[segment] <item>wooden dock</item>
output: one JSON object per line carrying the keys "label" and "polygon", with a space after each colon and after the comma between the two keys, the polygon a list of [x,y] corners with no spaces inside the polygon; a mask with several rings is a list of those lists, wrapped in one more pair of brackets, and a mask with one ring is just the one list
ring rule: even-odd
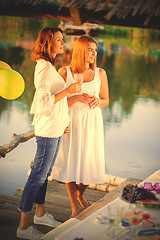
{"label": "wooden dock", "polygon": [[[16,234],[16,230],[19,223],[20,214],[17,210],[22,192],[23,189],[20,189],[18,192],[12,195],[0,194],[0,234],[2,240],[17,240]],[[66,189],[65,184],[53,181],[48,183],[46,198],[46,208],[47,212],[51,214],[59,221],[64,222],[69,219],[71,213],[69,197]],[[114,188],[111,192],[107,193],[108,192],[88,188],[85,193],[86,198],[92,205],[84,211],[81,210],[80,214],[77,217],[77,219],[81,220],[85,218],[97,210],[115,199],[120,192],[122,191],[123,187],[129,183],[133,184],[137,184],[142,180],[134,179],[128,179],[122,183]],[[37,229],[43,233],[47,233],[53,229],[46,226],[36,226]],[[35,206],[31,213],[31,225],[32,221],[35,211]]]}
{"label": "wooden dock", "polygon": [[[2,194],[0,194],[0,235],[2,240],[17,240],[16,234],[16,230],[19,223],[20,215],[20,214],[17,210],[22,192],[22,189],[16,193],[12,195]],[[52,214],[55,218],[56,219],[62,222],[64,222],[69,219],[69,218],[71,214],[70,203],[67,191],[65,185],[66,184],[55,182],[48,182],[48,185],[46,197],[46,209],[48,213]],[[87,188],[85,196],[90,202],[92,204],[100,199],[105,196],[106,192],[96,190],[88,189]],[[41,232],[46,233],[53,229],[52,228],[44,226],[36,226],[38,230],[43,231]],[[35,207],[34,207],[31,213],[31,219],[32,221],[35,211]]]}

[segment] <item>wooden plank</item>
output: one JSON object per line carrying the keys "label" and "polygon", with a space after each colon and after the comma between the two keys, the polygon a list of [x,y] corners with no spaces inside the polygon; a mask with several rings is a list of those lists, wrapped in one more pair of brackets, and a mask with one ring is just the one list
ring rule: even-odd
{"label": "wooden plank", "polygon": [[[0,195],[0,228],[1,238],[4,240],[19,240],[16,236],[16,230],[18,226],[20,217],[20,213],[17,211],[21,195],[22,195],[23,188],[19,188],[21,189],[13,195],[1,194]],[[70,218],[71,212],[70,203],[67,191],[65,185],[65,184],[57,182],[48,182],[48,186],[46,196],[46,209],[48,213],[52,214],[55,218],[56,219],[62,222],[64,222]],[[104,197],[106,193],[101,191],[89,189],[87,189],[85,195],[86,198],[92,203],[93,203],[99,200],[103,197]],[[44,233],[46,233],[52,230],[52,228],[45,226],[40,225],[36,225],[36,228],[40,231]],[[35,212],[35,205],[31,211],[30,224],[33,224],[33,219]],[[82,209],[80,209],[80,212],[82,212]]]}
{"label": "wooden plank", "polygon": [[[48,182],[48,185],[46,197],[46,210],[51,214],[53,214],[56,219],[63,222],[69,219],[69,218],[71,214],[70,202],[69,197],[67,192],[66,187],[64,183],[52,182]],[[98,201],[107,194],[104,192],[98,190],[86,189],[85,193],[84,195],[87,200],[92,204],[97,201]],[[82,208],[80,208],[80,212],[82,212]]]}
{"label": "wooden plank", "polygon": [[122,183],[109,193],[108,193],[102,198],[93,204],[88,208],[86,209],[81,213],[77,216],[77,219],[83,220],[85,218],[95,212],[99,209],[111,202],[115,199],[117,198],[118,194],[122,192],[123,188],[128,184],[132,184],[134,185],[140,183],[142,180],[131,178],[128,179]]}
{"label": "wooden plank", "polygon": [[79,8],[77,6],[71,5],[69,8],[70,15],[72,20],[74,24],[75,25],[79,26],[83,24],[82,23],[81,17],[79,12]]}
{"label": "wooden plank", "polygon": [[[46,201],[45,206],[46,204],[46,209],[49,213],[54,215],[56,219],[63,222],[70,218],[71,212],[70,205],[70,201],[68,195],[65,185],[65,184],[57,182],[48,182],[48,186],[46,196]],[[22,195],[23,188],[22,188],[17,192],[13,195],[0,194],[0,202],[1,214],[7,216],[6,209],[7,211],[11,210],[17,212],[18,207],[21,195]],[[88,201],[92,204],[97,201],[104,197],[106,193],[98,190],[86,189],[85,196]],[[31,213],[32,217],[33,216],[35,212],[35,205]],[[82,211],[82,209],[79,210]],[[14,214],[11,215],[14,216]]]}
{"label": "wooden plank", "polygon": [[[17,240],[16,235],[16,230],[19,224],[20,214],[17,210],[22,192],[23,189],[19,189],[21,190],[13,195],[0,194],[0,206],[1,210],[0,215],[0,228],[1,238],[4,240]],[[71,214],[70,203],[68,195],[65,184],[57,182],[49,182],[48,185],[46,197],[46,210],[51,214],[58,220],[62,222],[68,220]],[[128,179],[122,183],[109,193],[97,190],[94,190],[87,188],[85,194],[86,199],[89,200],[92,205],[85,210],[80,209],[80,213],[77,217],[77,219],[81,220],[85,218],[105,205],[112,201],[117,197],[118,193],[122,192],[124,186],[128,184],[138,184],[142,180],[134,179]],[[45,226],[37,225],[36,227],[40,232],[46,233],[52,230],[52,228]],[[31,213],[30,223],[32,224],[34,213],[35,215],[35,206],[34,206]]]}
{"label": "wooden plank", "polygon": [[[52,182],[48,182],[47,192],[46,197],[46,202],[56,202],[56,199],[61,199],[68,204],[70,202],[69,199],[65,184],[64,183]],[[84,195],[87,199],[88,200],[92,202],[96,202],[97,201],[106,195],[106,192],[101,191],[97,190],[94,190],[87,188]],[[61,198],[65,197],[64,198],[64,199]],[[55,196],[55,200],[54,198]]]}

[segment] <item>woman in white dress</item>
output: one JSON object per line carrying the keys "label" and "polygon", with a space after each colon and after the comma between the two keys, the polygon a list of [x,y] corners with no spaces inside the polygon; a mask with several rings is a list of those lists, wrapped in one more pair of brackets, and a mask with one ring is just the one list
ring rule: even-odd
{"label": "woman in white dress", "polygon": [[101,108],[109,105],[109,97],[108,82],[106,73],[103,69],[96,67],[97,48],[97,44],[95,40],[89,36],[81,36],[76,41],[72,56],[71,64],[67,67],[63,67],[59,70],[59,74],[64,78],[67,86],[68,86],[76,81],[75,76],[83,77],[82,90],[81,94],[73,94],[68,97],[68,101],[70,121],[69,133],[64,135],[59,156],[56,160],[52,173],[52,178],[53,178],[66,183],[66,185],[71,204],[72,213],[71,217],[75,217],[79,211],[79,203],[83,209],[89,207],[89,202],[84,197],[84,192],[89,184],[102,184],[105,180],[105,170],[104,147],[103,119],[102,117]]}

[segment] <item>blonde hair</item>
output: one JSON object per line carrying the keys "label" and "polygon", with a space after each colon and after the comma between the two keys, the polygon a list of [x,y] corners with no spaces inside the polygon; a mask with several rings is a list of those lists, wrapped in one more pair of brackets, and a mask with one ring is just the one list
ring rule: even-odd
{"label": "blonde hair", "polygon": [[[90,43],[95,43],[97,46],[97,43],[93,38],[89,36],[83,35],[76,40],[72,55],[72,57],[71,61],[70,66],[73,72],[77,72],[80,73],[84,71],[86,66],[88,55],[88,47]],[[96,65],[96,59],[93,64],[90,64],[90,68],[93,69],[95,69]]]}
{"label": "blonde hair", "polygon": [[53,45],[53,39],[56,32],[60,32],[63,33],[61,29],[57,27],[46,27],[42,29],[39,34],[35,44],[35,47],[32,53],[31,52],[31,57],[33,61],[36,61],[40,59],[44,59],[50,62],[54,65],[57,64],[59,59],[60,59],[60,55],[58,54],[57,53],[56,57],[52,57],[54,56]]}

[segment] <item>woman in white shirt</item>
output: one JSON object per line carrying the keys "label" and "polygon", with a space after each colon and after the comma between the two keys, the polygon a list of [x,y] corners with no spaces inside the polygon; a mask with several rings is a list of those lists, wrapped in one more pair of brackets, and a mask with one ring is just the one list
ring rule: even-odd
{"label": "woman in white shirt", "polygon": [[35,133],[37,145],[37,149],[31,173],[24,188],[19,207],[21,214],[20,224],[17,230],[17,237],[28,239],[40,239],[44,235],[31,226],[29,226],[29,218],[34,202],[36,205],[36,212],[34,218],[34,223],[55,227],[61,223],[56,221],[54,217],[45,212],[45,199],[48,177],[51,173],[54,163],[58,153],[62,135],[63,135],[64,131],[69,124],[68,106],[67,101],[67,96],[74,93],[80,92],[81,88],[81,84],[76,83],[72,84],[66,88],[65,80],[57,73],[55,66],[59,58],[59,54],[63,54],[63,46],[64,46],[62,30],[55,27],[45,27],[40,32],[36,42],[34,51],[32,53],[32,59],[37,62],[35,69],[34,80],[36,90],[35,93],[31,108],[31,114],[34,114],[33,124],[35,128]]}

